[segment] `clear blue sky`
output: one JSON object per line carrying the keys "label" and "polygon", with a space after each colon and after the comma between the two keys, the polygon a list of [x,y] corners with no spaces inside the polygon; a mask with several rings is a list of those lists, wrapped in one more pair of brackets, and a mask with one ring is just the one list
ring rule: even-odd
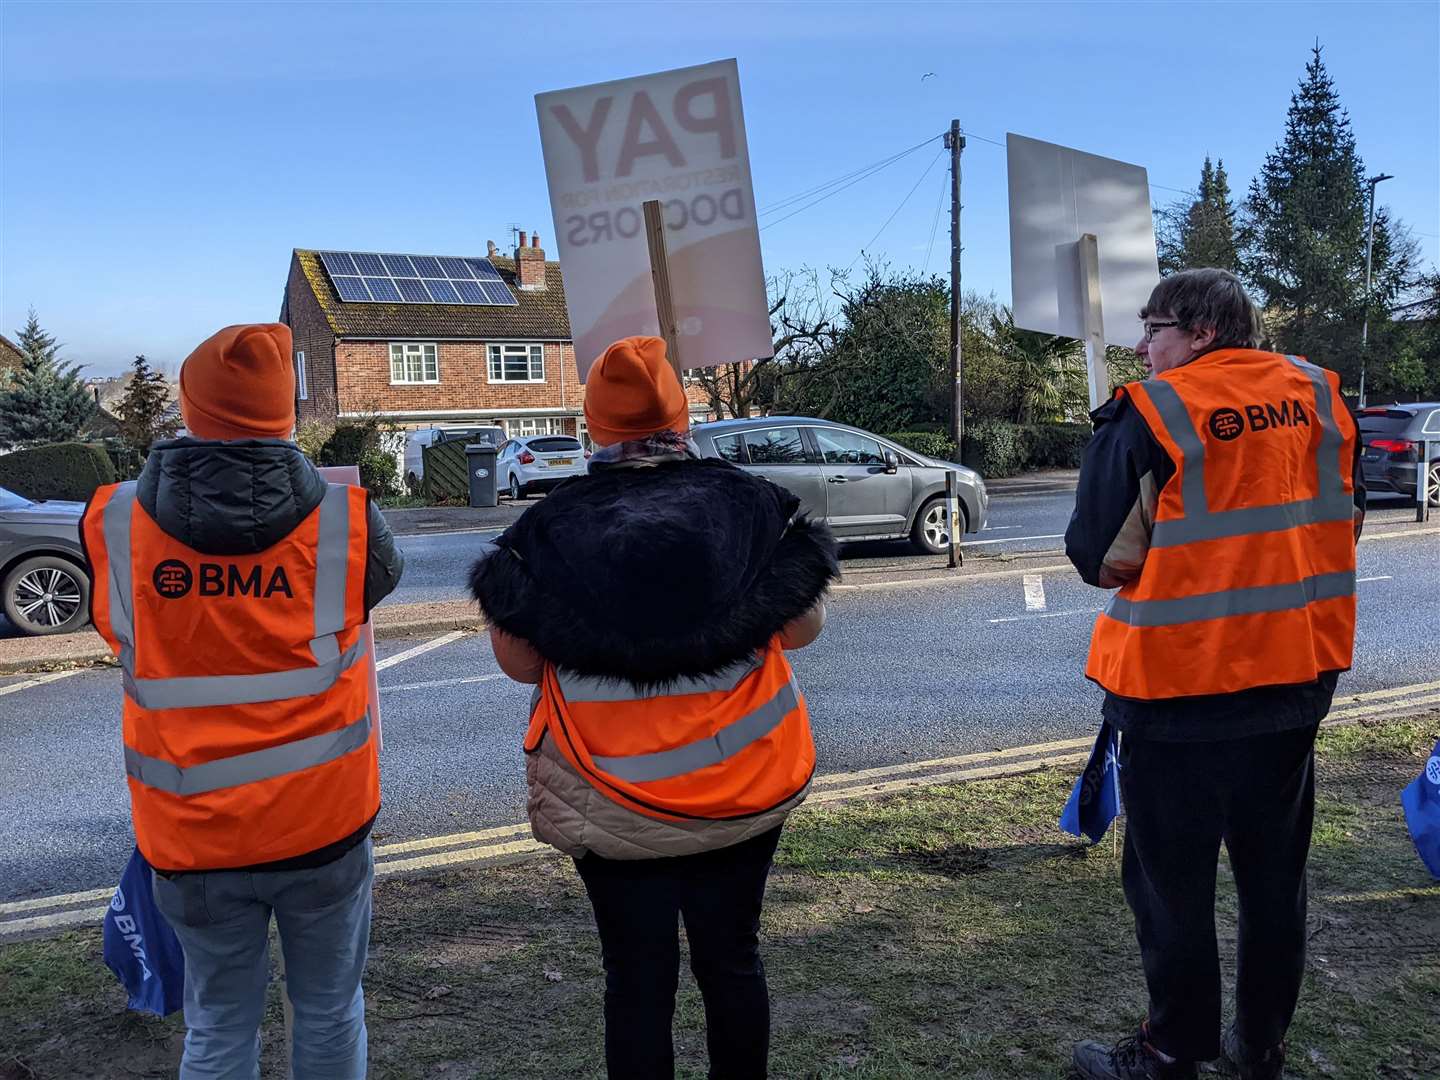
{"label": "clear blue sky", "polygon": [[[32,305],[72,358],[103,374],[120,370],[137,351],[171,365],[222,324],[276,319],[293,246],[483,255],[487,238],[507,246],[510,223],[539,232],[555,252],[533,104],[535,92],[735,56],[739,60],[757,200],[761,208],[921,141],[958,117],[973,136],[964,158],[965,285],[1009,297],[1004,149],[1006,130],[1145,165],[1158,203],[1195,184],[1204,154],[1223,157],[1239,195],[1282,133],[1286,107],[1317,36],[1370,170],[1396,174],[1379,193],[1416,235],[1428,264],[1440,261],[1440,7],[1433,3],[713,4],[95,4],[7,2],[0,6],[3,185],[0,195],[0,329],[11,335]],[[767,271],[851,264],[936,156],[928,149],[761,234]],[[895,264],[947,269],[946,215],[930,247],[945,163],[938,161],[872,248]]]}

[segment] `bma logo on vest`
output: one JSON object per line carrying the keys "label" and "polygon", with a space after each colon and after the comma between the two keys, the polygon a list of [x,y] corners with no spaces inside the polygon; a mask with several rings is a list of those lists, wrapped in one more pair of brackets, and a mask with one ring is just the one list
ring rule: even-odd
{"label": "bma logo on vest", "polygon": [[1276,406],[1268,403],[1245,405],[1243,415],[1239,410],[1227,407],[1215,410],[1211,415],[1208,426],[1211,434],[1219,440],[1228,441],[1235,439],[1246,431],[1258,431],[1274,428],[1304,425],[1308,427],[1311,421],[1301,401],[1297,399]]}
{"label": "bma logo on vest", "polygon": [[[293,592],[283,565],[277,566],[270,573],[262,589],[263,567],[255,565],[245,574],[234,564],[207,563],[199,563],[199,595],[204,597],[225,596],[252,596],[266,600],[277,592],[293,600]],[[194,585],[194,574],[189,565],[179,560],[169,559],[158,564],[153,571],[152,579],[157,592],[167,599],[176,599],[189,595]]]}

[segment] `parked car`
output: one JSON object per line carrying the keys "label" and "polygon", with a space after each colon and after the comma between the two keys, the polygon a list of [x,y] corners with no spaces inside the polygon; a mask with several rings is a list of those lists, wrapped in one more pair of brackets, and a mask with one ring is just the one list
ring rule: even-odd
{"label": "parked car", "polygon": [[512,499],[523,500],[533,490],[548,490],[567,478],[584,474],[590,453],[573,436],[542,434],[515,438],[505,443],[497,456],[496,479],[500,490],[507,491]]}
{"label": "parked car", "polygon": [[948,549],[951,534],[944,499],[947,472],[955,475],[964,532],[979,532],[987,522],[988,496],[982,477],[968,467],[924,456],[872,433],[826,420],[802,417],[777,416],[717,421],[697,426],[691,431],[701,455],[724,459],[787,488],[800,499],[802,511],[828,522],[838,540],[847,541],[909,538],[920,551],[937,554]]}
{"label": "parked car", "polygon": [[1431,440],[1428,457],[1428,505],[1440,509],[1440,401],[1370,407],[1357,411],[1356,418],[1362,444],[1362,468],[1367,492],[1373,494],[1393,493],[1416,498],[1417,466],[1426,440]]}
{"label": "parked car", "polygon": [[424,475],[424,449],[445,442],[463,440],[472,443],[487,443],[498,448],[505,440],[504,429],[499,426],[432,427],[408,433],[404,447],[403,478],[409,490],[418,491]]}
{"label": "parked car", "polygon": [[9,622],[23,633],[34,635],[65,633],[79,629],[89,621],[90,576],[80,540],[79,527],[85,504],[73,502],[33,501],[0,487],[0,606]]}

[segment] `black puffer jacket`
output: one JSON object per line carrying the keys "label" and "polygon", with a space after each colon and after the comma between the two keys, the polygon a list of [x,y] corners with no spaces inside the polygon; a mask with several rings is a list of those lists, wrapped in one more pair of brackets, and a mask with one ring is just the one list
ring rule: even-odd
{"label": "black puffer jacket", "polygon": [[798,516],[799,501],[787,491],[719,460],[673,460],[650,467],[612,467],[562,484],[498,538],[495,553],[474,565],[471,589],[488,619],[506,633],[526,640],[551,663],[583,674],[623,678],[643,687],[715,672],[761,649],[786,623],[808,611],[838,574],[834,541],[825,525]]}
{"label": "black puffer jacket", "polygon": [[[201,553],[219,555],[251,554],[268,548],[293,531],[319,504],[325,492],[325,481],[295,444],[279,440],[213,441],[186,438],[159,443],[152,449],[137,483],[137,497],[142,507],[167,534]],[[367,516],[369,535],[365,590],[367,613],[396,587],[403,571],[403,558],[378,507],[370,501]]]}

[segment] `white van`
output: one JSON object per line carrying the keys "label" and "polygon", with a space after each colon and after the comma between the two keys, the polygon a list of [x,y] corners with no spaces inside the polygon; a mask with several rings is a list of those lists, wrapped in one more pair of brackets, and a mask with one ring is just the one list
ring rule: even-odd
{"label": "white van", "polygon": [[424,451],[427,447],[450,441],[462,440],[468,443],[486,443],[498,449],[505,440],[504,428],[496,426],[463,425],[459,426],[436,426],[409,432],[405,440],[402,473],[406,487],[412,492],[418,492],[424,476]]}

